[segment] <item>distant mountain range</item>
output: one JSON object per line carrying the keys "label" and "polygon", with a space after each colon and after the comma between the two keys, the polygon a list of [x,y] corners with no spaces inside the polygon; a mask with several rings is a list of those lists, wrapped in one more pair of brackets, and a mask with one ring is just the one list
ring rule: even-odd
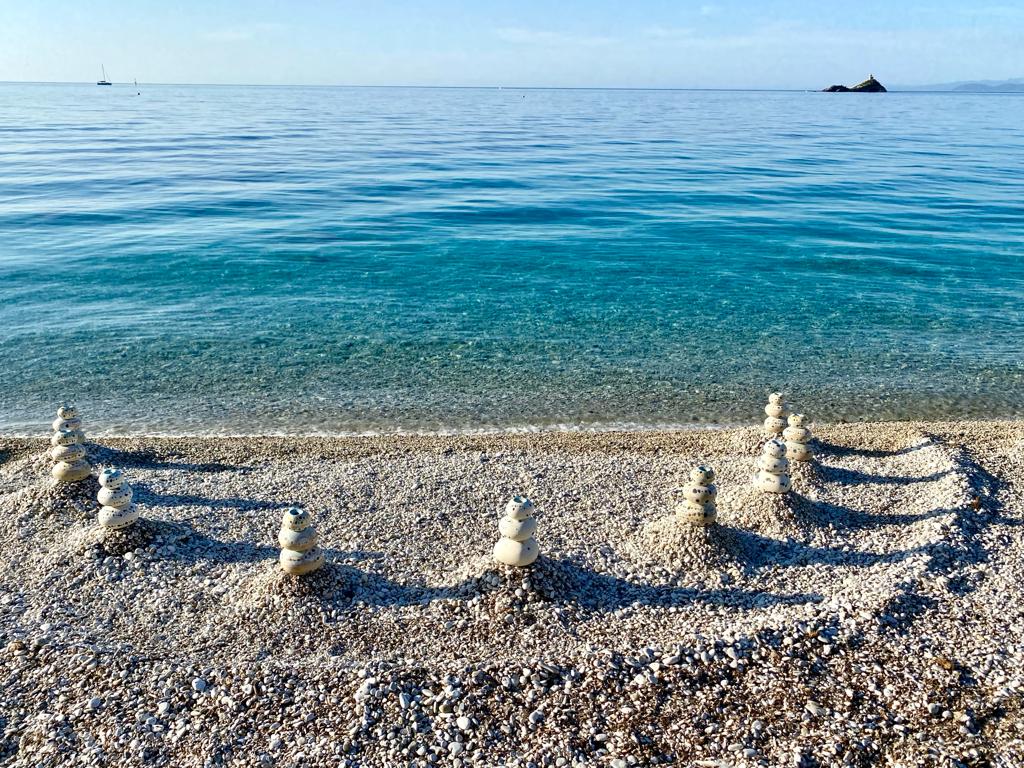
{"label": "distant mountain range", "polygon": [[889,86],[891,91],[936,91],[992,93],[1003,92],[1024,92],[1024,78],[1014,78],[1006,80],[989,80],[967,81],[928,85],[899,85]]}

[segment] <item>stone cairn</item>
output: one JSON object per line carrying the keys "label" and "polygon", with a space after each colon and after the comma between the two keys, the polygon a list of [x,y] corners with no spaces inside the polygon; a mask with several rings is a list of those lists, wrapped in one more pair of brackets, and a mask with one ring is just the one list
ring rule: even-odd
{"label": "stone cairn", "polygon": [[318,546],[318,537],[310,515],[307,511],[297,508],[290,508],[284,513],[278,539],[281,549],[279,559],[280,567],[290,575],[300,576],[314,572],[323,566],[325,562],[324,554]]}
{"label": "stone cairn", "polygon": [[84,442],[85,437],[81,427],[81,420],[72,406],[65,404],[59,407],[56,418],[52,424],[53,434],[50,441],[51,445],[50,456],[55,462],[51,470],[52,477],[59,482],[75,482],[83,480],[90,476],[92,468],[86,457]]}
{"label": "stone cairn", "polygon": [[788,425],[783,434],[785,442],[787,459],[803,462],[810,461],[813,457],[813,451],[808,444],[811,438],[811,431],[804,426],[805,416],[801,414],[791,414],[788,418]]}
{"label": "stone cairn", "polygon": [[753,480],[759,489],[766,492],[780,494],[788,492],[791,487],[791,480],[788,473],[789,463],[786,457],[786,444],[777,439],[771,439],[765,443],[762,454],[757,461],[758,471]]}
{"label": "stone cairn", "polygon": [[712,468],[705,466],[698,466],[691,471],[689,478],[689,483],[682,488],[683,500],[676,506],[675,513],[677,518],[686,523],[697,526],[708,526],[715,522],[717,515],[716,499],[717,489],[714,483],[715,475]]}
{"label": "stone cairn", "polygon": [[527,497],[515,496],[504,507],[504,516],[499,522],[499,532],[501,537],[494,547],[493,555],[496,562],[515,567],[524,567],[533,563],[539,557],[539,545],[534,535],[538,526],[534,517],[535,507]]}
{"label": "stone cairn", "polygon": [[107,468],[102,471],[99,477],[100,489],[97,495],[97,499],[102,506],[98,514],[98,522],[103,528],[111,530],[120,530],[130,527],[139,519],[139,513],[136,505],[133,501],[133,489],[127,481],[124,474],[118,469]]}
{"label": "stone cairn", "polygon": [[769,436],[777,436],[782,434],[786,424],[786,418],[788,414],[787,404],[784,402],[782,393],[776,393],[769,394],[769,401],[764,410],[767,416],[763,423],[765,434]]}

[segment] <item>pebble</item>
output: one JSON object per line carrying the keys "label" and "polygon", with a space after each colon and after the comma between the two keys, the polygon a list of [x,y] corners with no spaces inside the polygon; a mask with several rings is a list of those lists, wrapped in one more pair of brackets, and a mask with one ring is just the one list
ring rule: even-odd
{"label": "pebble", "polygon": [[805,709],[811,714],[815,716],[823,716],[827,711],[825,707],[813,700],[809,700],[805,705]]}
{"label": "pebble", "polygon": [[191,686],[193,690],[198,693],[201,693],[205,691],[207,687],[207,683],[204,679],[196,677],[192,681]]}

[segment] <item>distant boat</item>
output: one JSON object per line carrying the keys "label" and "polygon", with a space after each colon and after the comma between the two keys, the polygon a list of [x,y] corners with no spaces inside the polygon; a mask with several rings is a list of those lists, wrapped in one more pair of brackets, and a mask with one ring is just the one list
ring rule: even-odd
{"label": "distant boat", "polygon": [[97,85],[104,86],[111,86],[112,84],[107,78],[105,71],[105,67],[101,64],[102,75],[103,75],[101,80],[97,81]]}

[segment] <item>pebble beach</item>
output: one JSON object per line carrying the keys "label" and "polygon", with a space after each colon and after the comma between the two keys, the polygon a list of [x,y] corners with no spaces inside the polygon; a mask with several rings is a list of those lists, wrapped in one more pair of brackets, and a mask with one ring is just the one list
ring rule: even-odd
{"label": "pebble beach", "polygon": [[[88,438],[93,478],[55,487],[45,439],[0,437],[0,765],[9,766],[686,766],[1014,766],[1023,764],[1024,544],[1024,421],[815,424],[815,461],[793,466],[790,494],[758,492],[750,480],[764,437],[760,429],[317,438]],[[527,569],[498,566],[491,555],[503,506],[515,493],[535,504],[540,558]],[[327,565],[304,578],[288,576],[278,566],[277,534],[285,508],[310,511]],[[95,474],[103,467],[120,468],[132,482],[141,521],[120,532],[98,527]],[[680,487],[698,463],[715,467],[718,521],[707,527],[684,525],[672,513]]]}

